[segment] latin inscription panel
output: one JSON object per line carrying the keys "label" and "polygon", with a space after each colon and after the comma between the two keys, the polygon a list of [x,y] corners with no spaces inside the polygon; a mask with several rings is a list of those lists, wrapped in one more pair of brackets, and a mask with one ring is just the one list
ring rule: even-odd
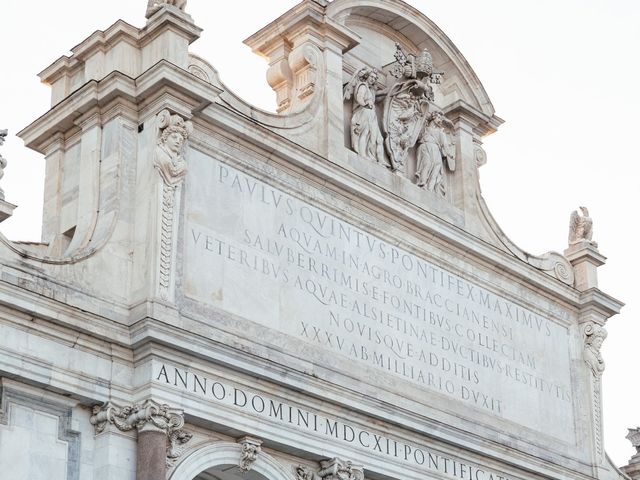
{"label": "latin inscription panel", "polygon": [[186,195],[187,218],[185,227],[184,288],[187,296],[280,331],[339,356],[343,368],[356,371],[361,363],[458,402],[569,442],[574,425],[570,383],[569,338],[567,329],[489,290],[485,289],[286,193],[229,166],[192,151]]}

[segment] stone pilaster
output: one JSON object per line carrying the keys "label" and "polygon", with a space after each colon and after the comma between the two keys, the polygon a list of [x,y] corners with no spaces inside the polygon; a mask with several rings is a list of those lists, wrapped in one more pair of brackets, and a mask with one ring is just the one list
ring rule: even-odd
{"label": "stone pilaster", "polygon": [[136,476],[137,480],[165,480],[168,466],[172,465],[182,453],[182,446],[190,440],[193,435],[183,430],[184,418],[182,410],[172,408],[166,405],[159,404],[152,400],[148,400],[143,403],[124,407],[118,407],[112,404],[94,407],[94,414],[91,418],[91,422],[95,427],[97,435],[103,433],[111,424],[121,431],[137,430],[138,435]]}

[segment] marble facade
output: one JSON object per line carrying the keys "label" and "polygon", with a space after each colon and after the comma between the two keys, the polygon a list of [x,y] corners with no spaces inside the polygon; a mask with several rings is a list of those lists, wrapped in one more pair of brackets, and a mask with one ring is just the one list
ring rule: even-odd
{"label": "marble facade", "polygon": [[92,35],[40,73],[52,92],[51,109],[18,134],[28,147],[46,156],[46,172],[42,243],[21,245],[0,237],[2,321],[0,325],[0,456],[16,479],[149,480],[287,480],[440,479],[445,480],[618,479],[626,476],[608,460],[602,438],[601,379],[606,366],[600,351],[607,321],[623,304],[597,288],[597,268],[606,261],[593,240],[592,220],[584,206],[571,215],[568,247],[563,253],[527,254],[507,238],[492,217],[480,193],[478,170],[487,160],[481,141],[502,124],[476,74],[444,33],[426,17],[399,0],[305,0],[247,39],[246,44],[269,61],[267,80],[277,95],[277,114],[267,113],[245,103],[222,84],[214,67],[188,50],[201,33],[184,1],[148,1],[146,26],[139,28],[120,21]]}

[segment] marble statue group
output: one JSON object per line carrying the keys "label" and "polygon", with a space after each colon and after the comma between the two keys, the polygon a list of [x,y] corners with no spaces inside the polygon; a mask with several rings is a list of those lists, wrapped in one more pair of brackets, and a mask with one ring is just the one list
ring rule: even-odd
{"label": "marble statue group", "polygon": [[[432,84],[438,84],[443,73],[434,71],[432,55],[425,49],[417,55],[407,53],[396,43],[395,61],[389,75],[397,79],[388,89],[382,90],[378,88],[380,73],[367,65],[356,71],[344,88],[344,101],[352,101],[350,132],[351,147],[358,154],[385,166],[398,175],[407,175],[409,151],[416,146],[415,185],[444,197],[446,193],[445,171],[455,172],[455,149],[452,139],[453,125],[433,103],[434,95]],[[382,131],[376,109],[376,100],[382,97]]]}

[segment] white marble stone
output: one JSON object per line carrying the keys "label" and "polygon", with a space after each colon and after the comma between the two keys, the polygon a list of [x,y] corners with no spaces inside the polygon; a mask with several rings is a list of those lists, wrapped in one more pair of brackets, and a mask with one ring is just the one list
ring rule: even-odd
{"label": "white marble stone", "polygon": [[[478,168],[487,161],[481,142],[502,123],[475,73],[459,51],[432,21],[400,1],[305,0],[245,41],[269,62],[267,80],[277,93],[277,115],[248,105],[223,84],[213,65],[188,50],[201,33],[184,1],[149,2],[146,25],[138,27],[120,21],[90,36],[40,74],[52,90],[52,108],[20,133],[27,146],[45,155],[46,169],[42,243],[20,245],[0,236],[0,364],[2,411],[0,418],[0,462],[16,459],[12,478],[180,480],[237,479],[307,480],[416,479],[468,480],[622,478],[606,457],[602,436],[602,346],[606,322],[623,304],[598,289],[597,269],[605,260],[590,237],[587,212],[572,217],[570,247],[562,254],[529,255],[507,238],[490,214],[480,192]],[[161,462],[144,464],[151,450]]]}

